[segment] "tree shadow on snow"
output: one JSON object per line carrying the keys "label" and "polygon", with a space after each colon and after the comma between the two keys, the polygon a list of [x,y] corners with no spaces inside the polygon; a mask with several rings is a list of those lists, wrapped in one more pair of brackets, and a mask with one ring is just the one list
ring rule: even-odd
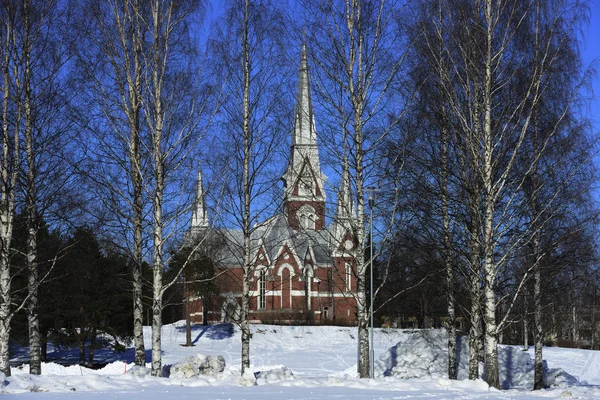
{"label": "tree shadow on snow", "polygon": [[[221,323],[223,324],[205,325],[193,325],[191,328],[192,333],[198,332],[192,342],[192,344],[196,344],[199,340],[201,338],[205,336],[209,339],[214,340],[222,340],[227,339],[232,337],[235,331],[233,324],[229,323]],[[185,326],[183,327],[178,327],[177,330],[181,332],[185,332]]]}

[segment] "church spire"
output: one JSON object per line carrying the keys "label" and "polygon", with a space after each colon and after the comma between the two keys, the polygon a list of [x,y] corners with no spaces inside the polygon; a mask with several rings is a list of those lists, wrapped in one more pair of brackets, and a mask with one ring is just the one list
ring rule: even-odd
{"label": "church spire", "polygon": [[336,218],[332,226],[332,233],[333,233],[336,247],[342,245],[347,250],[354,248],[353,239],[353,235],[356,219],[356,211],[354,207],[347,154],[344,152],[342,168],[342,174],[340,184],[338,189]]}
{"label": "church spire", "polygon": [[338,194],[336,216],[338,221],[350,221],[357,216],[353,204],[352,193],[348,163],[348,160],[345,154],[342,169],[342,175]]}
{"label": "church spire", "polygon": [[310,91],[310,87],[307,52],[305,42],[302,46],[297,96],[294,119],[293,145],[308,145],[317,146],[315,125],[314,118],[314,113]]}
{"label": "church spire", "polygon": [[208,220],[206,212],[205,199],[202,180],[202,175],[201,170],[199,167],[198,172],[196,191],[194,202],[194,206],[192,211],[191,228],[193,230],[199,230],[208,227]]}
{"label": "church spire", "polygon": [[284,182],[284,211],[288,216],[289,224],[295,229],[315,229],[320,230],[325,229],[325,182],[327,178],[321,171],[314,117],[314,112],[311,95],[307,51],[305,43],[303,42],[300,61],[298,83],[298,89],[294,114],[294,123],[292,134],[291,154],[287,170],[282,178]]}

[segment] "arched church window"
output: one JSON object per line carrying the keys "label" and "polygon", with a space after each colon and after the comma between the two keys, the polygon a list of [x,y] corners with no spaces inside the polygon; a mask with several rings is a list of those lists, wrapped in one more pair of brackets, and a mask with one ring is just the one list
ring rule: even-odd
{"label": "arched church window", "polygon": [[300,228],[307,230],[314,230],[316,225],[317,216],[315,210],[312,206],[306,204],[298,209],[297,214],[298,219],[300,223]]}
{"label": "arched church window", "polygon": [[346,274],[345,272],[346,277],[345,282],[346,280],[346,289],[347,291],[351,291],[351,285],[352,271],[352,267],[350,263],[346,263],[345,267],[346,269]]}
{"label": "arched church window", "polygon": [[266,270],[262,270],[260,273],[259,282],[259,309],[266,309]]}

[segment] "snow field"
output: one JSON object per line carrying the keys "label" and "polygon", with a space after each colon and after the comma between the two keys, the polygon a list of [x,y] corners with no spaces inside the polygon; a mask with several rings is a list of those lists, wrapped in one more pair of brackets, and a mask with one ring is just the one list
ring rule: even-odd
{"label": "snow field", "polygon": [[[202,362],[210,356],[222,356],[225,362],[224,371],[186,378],[175,373],[169,378],[154,378],[145,373],[134,373],[134,366],[126,363],[128,355],[122,355],[123,361],[114,361],[98,371],[76,366],[66,367],[52,363],[44,363],[42,376],[30,376],[26,365],[13,368],[11,378],[0,376],[0,394],[17,399],[104,399],[119,398],[152,400],[205,398],[216,399],[327,399],[519,399],[564,398],[594,399],[600,396],[600,378],[597,352],[569,349],[545,348],[544,353],[550,372],[556,375],[554,388],[535,393],[528,390],[532,384],[532,348],[527,353],[516,347],[502,345],[500,352],[502,386],[513,389],[500,391],[488,387],[483,380],[471,381],[467,380],[451,381],[445,378],[446,362],[446,336],[444,331],[408,331],[389,329],[375,329],[376,380],[357,379],[356,364],[357,345],[356,328],[315,326],[308,327],[252,325],[251,368],[247,374],[240,376],[240,332],[229,325],[195,326],[192,335],[195,347],[180,346],[186,341],[183,323],[163,327],[163,365],[168,369],[189,361]],[[468,359],[465,338],[461,347],[459,378],[465,378]],[[106,360],[119,359],[119,354],[100,352]],[[150,339],[150,330],[146,329],[145,338]],[[557,368],[563,368],[568,374],[560,372]]]}

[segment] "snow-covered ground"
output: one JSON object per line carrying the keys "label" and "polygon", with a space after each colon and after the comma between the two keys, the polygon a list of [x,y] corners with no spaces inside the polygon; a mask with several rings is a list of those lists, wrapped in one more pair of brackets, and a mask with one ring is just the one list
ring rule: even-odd
{"label": "snow-covered ground", "polygon": [[[180,346],[185,342],[185,328],[181,325],[168,325],[163,328],[163,365],[172,371],[170,378],[153,378],[132,367],[133,350],[118,354],[99,350],[97,360],[108,362],[107,366],[96,371],[76,366],[65,367],[55,363],[44,363],[42,376],[27,375],[27,365],[13,368],[10,379],[0,375],[0,394],[17,399],[112,399],[125,398],[129,400],[206,399],[501,399],[575,398],[580,399],[600,399],[600,356],[597,351],[551,348],[544,348],[544,354],[553,388],[531,393],[532,348],[527,353],[516,347],[502,346],[500,354],[502,385],[509,389],[501,391],[491,389],[482,381],[450,381],[445,378],[444,331],[416,331],[376,329],[375,344],[376,362],[376,380],[357,379],[356,356],[357,351],[356,328],[253,325],[251,347],[252,373],[240,378],[240,332],[229,325],[197,326],[193,329],[194,348]],[[212,371],[198,377],[183,378],[190,370],[183,361],[190,360],[197,366],[211,359],[197,355],[223,356],[226,364],[223,372]],[[75,351],[49,351],[49,359],[74,359]],[[467,351],[460,352],[461,378],[466,376]],[[150,339],[150,330],[145,330],[145,337]],[[220,359],[213,358],[215,365],[220,365]]]}

